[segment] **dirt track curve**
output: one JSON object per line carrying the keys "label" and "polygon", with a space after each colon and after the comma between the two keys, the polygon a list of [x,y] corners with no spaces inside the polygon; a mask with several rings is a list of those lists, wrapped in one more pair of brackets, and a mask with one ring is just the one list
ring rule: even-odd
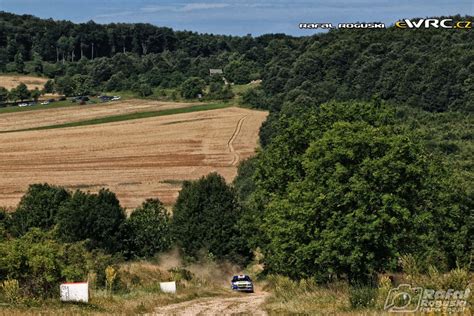
{"label": "dirt track curve", "polygon": [[198,299],[190,301],[160,307],[156,309],[153,315],[235,315],[268,315],[261,307],[268,294],[265,292],[259,292],[261,293],[248,294],[235,297],[225,298],[219,297]]}
{"label": "dirt track curve", "polygon": [[233,153],[233,159],[231,163],[231,166],[236,166],[240,160],[240,156],[238,152],[236,152],[234,147],[233,144],[235,140],[241,131],[242,125],[247,116],[248,115],[244,116],[240,119],[239,120],[234,131],[234,132],[228,142],[228,146],[229,152]]}

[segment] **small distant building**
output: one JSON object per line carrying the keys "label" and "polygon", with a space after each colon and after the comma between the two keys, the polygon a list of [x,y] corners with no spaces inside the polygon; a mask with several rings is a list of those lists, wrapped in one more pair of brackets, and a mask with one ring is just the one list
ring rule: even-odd
{"label": "small distant building", "polygon": [[218,74],[222,75],[223,74],[223,70],[221,69],[209,69],[209,72],[211,76],[214,75],[218,75]]}

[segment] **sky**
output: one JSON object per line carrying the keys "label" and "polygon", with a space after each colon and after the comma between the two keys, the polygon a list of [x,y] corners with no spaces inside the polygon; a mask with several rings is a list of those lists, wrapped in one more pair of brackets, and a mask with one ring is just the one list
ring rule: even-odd
{"label": "sky", "polygon": [[324,23],[383,22],[389,25],[400,19],[409,18],[459,14],[464,15],[474,15],[474,0],[368,0],[275,0],[271,1],[255,0],[199,0],[195,1],[187,0],[176,1],[164,0],[0,0],[0,10],[20,14],[31,14],[39,17],[84,22],[92,20],[98,23],[124,22],[131,23],[141,22],[170,27],[177,30],[188,30],[204,33],[235,35],[251,34],[255,36],[268,33],[285,33],[291,35],[310,35],[316,31],[298,29],[299,22]]}

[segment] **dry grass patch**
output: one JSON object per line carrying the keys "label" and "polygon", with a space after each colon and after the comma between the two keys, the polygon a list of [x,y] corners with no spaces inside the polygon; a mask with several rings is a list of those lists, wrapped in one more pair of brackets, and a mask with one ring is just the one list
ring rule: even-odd
{"label": "dry grass patch", "polygon": [[9,90],[16,87],[21,83],[27,84],[28,89],[32,90],[36,88],[43,89],[44,85],[48,80],[47,78],[38,77],[25,75],[0,75],[0,86],[4,87]]}

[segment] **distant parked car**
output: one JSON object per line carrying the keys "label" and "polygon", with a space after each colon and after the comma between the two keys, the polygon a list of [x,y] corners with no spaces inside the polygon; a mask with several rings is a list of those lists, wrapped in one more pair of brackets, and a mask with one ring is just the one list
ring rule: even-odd
{"label": "distant parked car", "polygon": [[107,102],[113,100],[114,97],[112,96],[102,95],[98,97],[102,102]]}
{"label": "distant parked car", "polygon": [[254,291],[253,283],[251,279],[248,275],[236,275],[232,277],[231,285],[231,289],[235,291],[253,293]]}
{"label": "distant parked car", "polygon": [[21,107],[25,107],[29,105],[26,103],[21,103],[17,106]]}
{"label": "distant parked car", "polygon": [[119,96],[112,96],[114,97],[110,100],[115,101],[119,100],[122,98]]}
{"label": "distant parked car", "polygon": [[85,102],[89,101],[89,97],[85,96],[78,96],[73,98],[72,97],[71,102],[75,103],[73,102],[80,102],[82,105],[84,101]]}
{"label": "distant parked car", "polygon": [[40,103],[42,104],[40,105],[47,105],[51,103],[48,101],[44,101]]}

